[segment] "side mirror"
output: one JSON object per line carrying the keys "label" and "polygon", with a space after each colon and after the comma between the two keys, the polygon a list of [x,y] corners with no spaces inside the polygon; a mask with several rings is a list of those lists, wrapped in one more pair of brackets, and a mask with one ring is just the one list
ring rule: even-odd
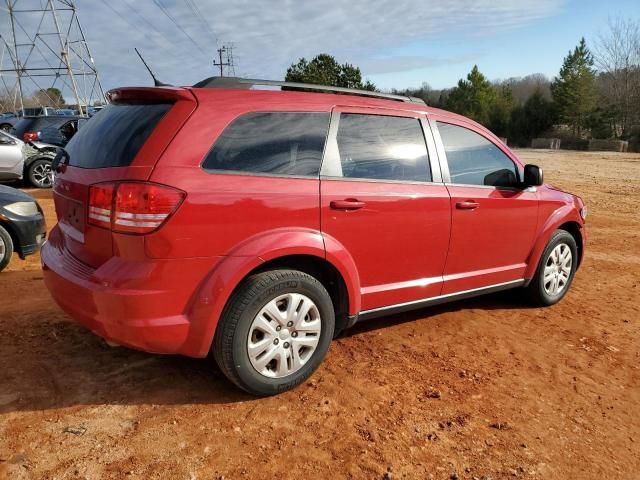
{"label": "side mirror", "polygon": [[543,173],[543,169],[536,165],[531,164],[527,164],[524,168],[524,178],[523,182],[525,187],[538,186],[542,185],[544,182]]}

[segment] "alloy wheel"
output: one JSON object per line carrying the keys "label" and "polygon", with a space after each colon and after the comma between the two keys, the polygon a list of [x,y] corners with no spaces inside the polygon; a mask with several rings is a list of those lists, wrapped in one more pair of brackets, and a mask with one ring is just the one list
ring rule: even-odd
{"label": "alloy wheel", "polygon": [[51,187],[52,183],[51,174],[51,168],[50,164],[45,163],[41,163],[33,168],[33,173],[32,177],[37,186],[41,188],[46,188]]}

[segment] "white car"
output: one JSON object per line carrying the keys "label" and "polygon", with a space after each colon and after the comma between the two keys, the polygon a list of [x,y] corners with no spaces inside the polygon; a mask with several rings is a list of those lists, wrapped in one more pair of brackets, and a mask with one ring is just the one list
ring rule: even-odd
{"label": "white car", "polygon": [[38,151],[16,137],[4,131],[0,131],[0,181],[21,180],[25,175],[32,186],[39,188],[50,188],[52,184],[51,169],[51,162],[55,154],[55,146],[36,142],[33,143],[43,150]]}

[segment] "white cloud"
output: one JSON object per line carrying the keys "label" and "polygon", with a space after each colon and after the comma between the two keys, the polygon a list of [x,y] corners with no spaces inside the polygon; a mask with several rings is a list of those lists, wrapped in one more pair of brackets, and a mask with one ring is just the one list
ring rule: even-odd
{"label": "white cloud", "polygon": [[[303,56],[309,58],[320,52],[332,53],[341,61],[348,61],[362,67],[364,75],[415,69],[436,64],[443,59],[428,52],[396,55],[397,50],[428,40],[437,45],[438,34],[457,34],[473,48],[473,38],[523,26],[535,20],[559,14],[566,0],[448,0],[355,0],[343,1],[313,0],[238,0],[234,1],[194,0],[219,42],[233,42],[238,75],[268,78],[282,78],[288,65]],[[169,83],[190,84],[216,73],[211,63],[217,47],[216,40],[183,0],[126,0],[79,1],[76,6],[105,88],[128,84],[149,84],[149,77],[132,49],[138,47],[161,79]],[[197,43],[198,48],[164,15],[154,2],[160,2]]]}

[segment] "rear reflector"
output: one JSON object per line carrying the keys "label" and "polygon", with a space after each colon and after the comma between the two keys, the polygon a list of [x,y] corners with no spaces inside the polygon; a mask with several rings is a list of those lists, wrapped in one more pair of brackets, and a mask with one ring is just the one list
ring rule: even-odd
{"label": "rear reflector", "polygon": [[90,187],[89,199],[88,222],[94,225],[112,229],[114,232],[144,234],[152,232],[161,226],[164,222],[178,207],[185,197],[185,193],[174,188],[150,183],[136,182],[123,182],[121,183],[113,183],[97,184]]}

